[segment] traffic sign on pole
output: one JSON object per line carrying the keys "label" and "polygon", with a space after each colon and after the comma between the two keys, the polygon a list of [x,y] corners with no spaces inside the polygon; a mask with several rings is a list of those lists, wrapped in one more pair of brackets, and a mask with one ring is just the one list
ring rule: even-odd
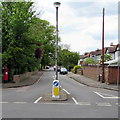
{"label": "traffic sign on pole", "polygon": [[59,80],[55,80],[54,79],[53,84],[52,97],[55,98],[59,98]]}

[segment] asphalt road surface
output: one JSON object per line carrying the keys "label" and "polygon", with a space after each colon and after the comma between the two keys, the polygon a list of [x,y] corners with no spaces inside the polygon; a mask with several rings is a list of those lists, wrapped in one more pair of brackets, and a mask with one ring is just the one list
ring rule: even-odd
{"label": "asphalt road surface", "polygon": [[67,75],[59,75],[59,79],[61,88],[64,91],[69,95],[69,99],[66,101],[60,101],[44,102],[42,99],[43,96],[49,93],[51,93],[52,89],[52,83],[55,77],[55,73],[54,71],[46,70],[40,79],[34,84],[30,86],[15,88],[3,89],[2,92],[2,102],[0,102],[1,105],[2,103],[2,117],[5,118],[118,118],[118,106],[120,106],[118,102],[118,92],[116,91],[102,89],[98,88],[94,88],[86,86],[75,81],[70,78],[67,77]]}

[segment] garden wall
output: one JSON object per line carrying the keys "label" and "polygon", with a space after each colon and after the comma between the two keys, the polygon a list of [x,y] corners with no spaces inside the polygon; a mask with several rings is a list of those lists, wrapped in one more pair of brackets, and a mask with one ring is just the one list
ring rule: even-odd
{"label": "garden wall", "polygon": [[[105,66],[104,73],[105,71],[105,82],[109,84],[113,84],[117,83],[117,82],[119,78],[119,84],[120,82],[120,71],[118,70],[118,66]],[[101,66],[93,65],[87,65],[89,66],[84,66],[83,71],[83,75],[92,79],[99,81],[101,81],[101,78],[103,77],[98,77],[102,75],[102,67]],[[82,72],[78,71],[78,75],[79,74]],[[120,65],[119,68],[120,70]]]}
{"label": "garden wall", "polygon": [[36,74],[37,71],[33,72],[27,72],[23,74],[17,75],[13,75],[13,81],[17,83],[18,83],[22,81],[23,81],[28,78],[34,74]]}

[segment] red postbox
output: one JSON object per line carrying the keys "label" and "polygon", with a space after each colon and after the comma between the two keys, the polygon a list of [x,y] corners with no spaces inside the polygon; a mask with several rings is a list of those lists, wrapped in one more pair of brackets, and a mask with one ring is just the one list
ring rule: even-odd
{"label": "red postbox", "polygon": [[8,80],[8,68],[6,67],[4,67],[4,73],[3,78],[4,82],[7,82]]}

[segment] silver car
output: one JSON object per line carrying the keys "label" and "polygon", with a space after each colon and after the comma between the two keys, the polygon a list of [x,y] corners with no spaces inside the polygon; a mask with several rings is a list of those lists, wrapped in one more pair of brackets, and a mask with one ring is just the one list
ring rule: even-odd
{"label": "silver car", "polygon": [[60,70],[60,74],[67,74],[68,72],[66,68],[61,68]]}

